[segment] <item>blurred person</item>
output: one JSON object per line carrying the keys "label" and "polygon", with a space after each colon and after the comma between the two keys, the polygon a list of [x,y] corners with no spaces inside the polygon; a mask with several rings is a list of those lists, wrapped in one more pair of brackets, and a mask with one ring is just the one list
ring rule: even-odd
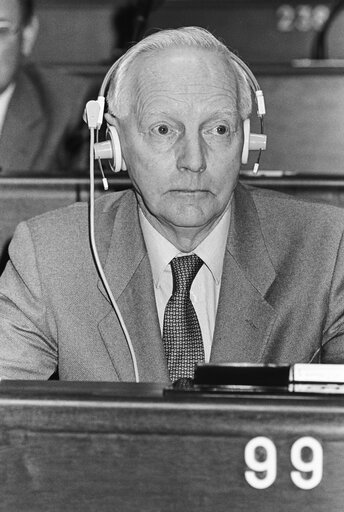
{"label": "blurred person", "polygon": [[60,380],[144,381],[169,383],[191,378],[198,362],[274,363],[344,363],[344,212],[340,208],[307,202],[269,190],[245,186],[238,179],[247,137],[245,130],[252,111],[251,91],[247,78],[229,50],[206,30],[194,26],[179,29],[162,31],[143,39],[124,54],[110,73],[106,118],[110,127],[117,130],[122,151],[116,159],[128,171],[134,190],[110,193],[98,198],[95,205],[95,237],[100,261],[121,314],[117,314],[96,267],[89,241],[88,204],[80,203],[32,219],[19,225],[9,248],[10,259],[0,279],[0,377],[15,379],[47,379],[58,369]]}
{"label": "blurred person", "polygon": [[33,0],[0,0],[0,176],[21,172],[30,173],[37,172],[72,171],[72,169],[83,169],[87,160],[86,134],[82,122],[82,114],[85,102],[91,95],[90,88],[83,79],[66,75],[52,70],[44,69],[28,61],[39,31],[39,22],[34,10]]}

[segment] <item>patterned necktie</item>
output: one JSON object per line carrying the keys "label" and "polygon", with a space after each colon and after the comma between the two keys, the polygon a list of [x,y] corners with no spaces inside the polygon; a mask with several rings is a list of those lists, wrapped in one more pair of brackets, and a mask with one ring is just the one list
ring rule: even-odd
{"label": "patterned necktie", "polygon": [[173,292],[166,306],[164,317],[163,330],[163,341],[168,364],[168,368],[171,381],[174,382],[181,378],[189,378],[193,379],[196,363],[204,361],[204,351],[201,331],[196,313],[192,304],[190,297],[190,291],[192,283],[203,263],[203,262],[196,254],[175,258],[171,261],[171,265],[173,278]]}

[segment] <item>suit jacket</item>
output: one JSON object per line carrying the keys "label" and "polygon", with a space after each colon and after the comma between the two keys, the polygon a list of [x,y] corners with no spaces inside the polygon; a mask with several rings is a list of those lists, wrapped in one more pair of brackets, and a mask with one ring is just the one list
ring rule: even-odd
{"label": "suit jacket", "polygon": [[92,97],[91,86],[83,79],[54,71],[41,69],[33,65],[25,65],[21,71],[16,81],[16,86],[9,105],[0,139],[0,175],[10,175],[14,172],[43,171],[50,172],[72,169],[85,170],[88,156],[87,142],[88,138],[88,131],[82,120],[82,116],[86,101]]}
{"label": "suit jacket", "polygon": [[[343,244],[344,212],[339,208],[299,201],[292,197],[265,190],[249,189],[238,184],[235,191],[231,222],[226,251],[211,357],[212,362],[291,363],[300,362],[344,362],[344,255]],[[48,379],[58,364],[60,378],[68,380],[134,380],[132,360],[120,325],[97,274],[88,241],[87,204],[78,203],[72,206],[48,213],[20,224],[10,246],[10,261],[0,279],[0,377]],[[139,223],[136,200],[132,190],[120,193],[108,194],[96,200],[96,237],[100,259],[133,343],[141,381],[168,382],[168,375],[155,302],[151,269]]]}

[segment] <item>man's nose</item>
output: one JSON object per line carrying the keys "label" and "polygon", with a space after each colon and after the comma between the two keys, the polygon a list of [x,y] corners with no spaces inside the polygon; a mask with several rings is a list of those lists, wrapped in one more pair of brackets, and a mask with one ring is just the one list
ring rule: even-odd
{"label": "man's nose", "polygon": [[192,172],[203,172],[206,168],[206,163],[204,142],[202,139],[201,135],[197,133],[192,135],[185,135],[179,143],[177,161],[177,168],[180,170],[188,170]]}

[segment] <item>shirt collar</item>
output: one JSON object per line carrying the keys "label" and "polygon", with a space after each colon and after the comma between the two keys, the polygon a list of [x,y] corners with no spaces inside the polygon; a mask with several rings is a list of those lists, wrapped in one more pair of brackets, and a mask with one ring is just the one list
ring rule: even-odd
{"label": "shirt collar", "polygon": [[178,255],[179,250],[156,230],[147,219],[139,207],[139,215],[141,226],[152,270],[154,285],[158,287],[161,276],[164,271],[172,259]]}
{"label": "shirt collar", "polygon": [[[216,283],[219,285],[221,280],[224,256],[227,240],[230,222],[231,212],[231,200],[220,220],[213,229],[201,243],[196,248],[193,252],[200,257],[211,272]],[[139,215],[141,226],[152,270],[154,285],[158,288],[162,274],[173,258],[180,255],[184,255],[170,242],[155,229],[145,216],[139,207]]]}

